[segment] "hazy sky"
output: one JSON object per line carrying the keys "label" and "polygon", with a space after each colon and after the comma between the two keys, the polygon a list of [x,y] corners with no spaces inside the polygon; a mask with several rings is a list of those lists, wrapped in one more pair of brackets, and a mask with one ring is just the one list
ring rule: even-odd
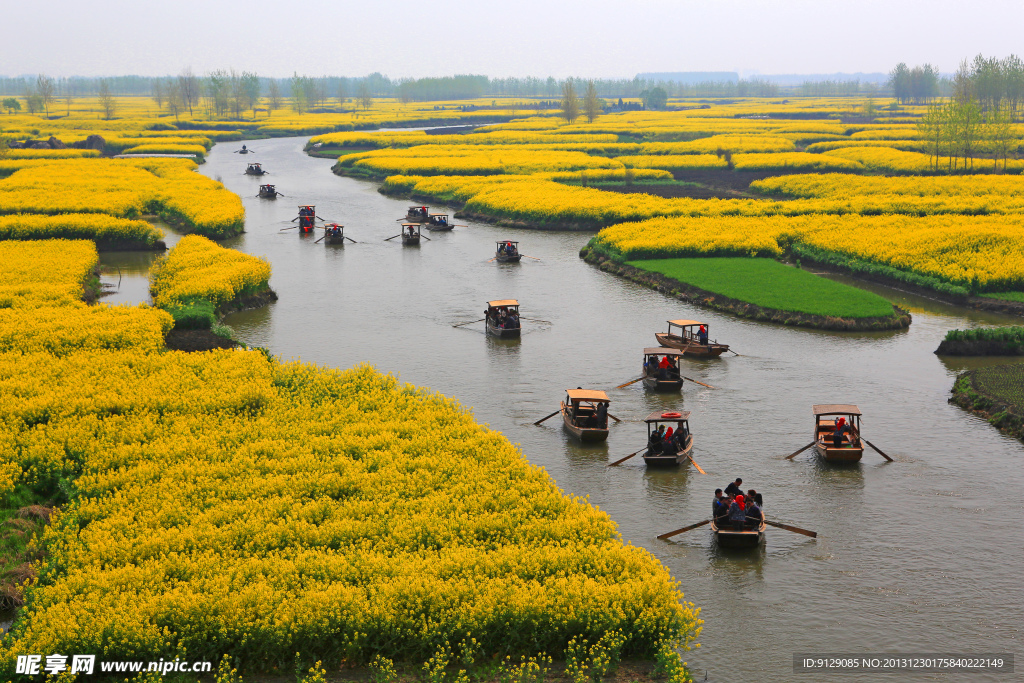
{"label": "hazy sky", "polygon": [[493,76],[528,75],[631,77],[645,71],[755,71],[770,73],[886,72],[899,60],[914,64],[929,62],[949,73],[962,58],[980,53],[997,56],[1024,52],[1024,0],[512,0],[501,2],[450,0],[171,0],[0,0],[0,75],[168,75],[190,64],[197,73],[219,68],[250,70],[269,77],[299,74],[360,76],[377,70],[393,78],[471,73]]}

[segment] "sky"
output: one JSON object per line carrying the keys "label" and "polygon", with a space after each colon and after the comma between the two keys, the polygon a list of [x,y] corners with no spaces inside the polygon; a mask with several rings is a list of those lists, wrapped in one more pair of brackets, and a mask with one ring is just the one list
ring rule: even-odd
{"label": "sky", "polygon": [[960,60],[981,53],[1000,57],[1023,52],[1024,0],[516,0],[500,2],[449,0],[178,0],[171,2],[151,0],[0,0],[0,76],[44,73],[51,76],[172,75],[189,66],[199,75],[218,68],[254,71],[262,76],[319,75],[361,76],[377,71],[394,78],[474,73],[497,77],[511,76],[631,78],[639,72],[694,71],[730,71],[767,73],[887,72],[898,62],[935,64],[942,72],[954,72]]}

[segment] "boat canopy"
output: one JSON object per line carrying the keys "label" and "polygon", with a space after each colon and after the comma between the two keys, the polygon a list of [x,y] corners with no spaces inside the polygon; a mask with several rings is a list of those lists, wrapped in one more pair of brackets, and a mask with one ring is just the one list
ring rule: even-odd
{"label": "boat canopy", "polygon": [[430,217],[448,217],[448,214],[442,213],[434,213],[430,214]]}
{"label": "boat canopy", "polygon": [[683,327],[705,325],[707,324],[699,321],[691,320],[671,320],[667,322],[671,325],[679,327]]}
{"label": "boat canopy", "polygon": [[518,241],[506,240],[500,240],[495,243],[497,244],[518,244]]}
{"label": "boat canopy", "polygon": [[856,405],[848,404],[823,404],[811,406],[814,416],[829,415],[854,415],[858,416],[862,415],[859,409]]}
{"label": "boat canopy", "polygon": [[649,424],[659,422],[674,422],[678,423],[687,420],[692,412],[690,411],[679,411],[679,417],[673,417],[667,418],[662,415],[666,414],[660,411],[651,414],[643,421]]}
{"label": "boat canopy", "polygon": [[517,307],[519,304],[517,300],[496,300],[487,302],[488,307],[494,308],[498,307],[507,306],[513,306]]}
{"label": "boat canopy", "polygon": [[409,227],[413,227],[418,228],[420,224],[418,223],[403,223],[402,226],[404,228]]}
{"label": "boat canopy", "polygon": [[679,349],[663,347],[654,347],[650,348],[644,348],[644,356],[657,355],[661,355],[682,357],[686,354],[683,350]]}
{"label": "boat canopy", "polygon": [[569,389],[565,391],[572,402],[573,401],[610,402],[610,400],[604,391],[596,390],[573,389]]}

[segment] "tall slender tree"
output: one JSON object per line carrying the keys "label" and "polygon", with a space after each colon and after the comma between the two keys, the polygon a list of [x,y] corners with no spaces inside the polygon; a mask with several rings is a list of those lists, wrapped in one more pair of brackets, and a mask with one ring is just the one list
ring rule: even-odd
{"label": "tall slender tree", "polygon": [[583,112],[589,124],[592,123],[602,111],[601,103],[597,91],[596,85],[594,79],[587,80],[587,85],[583,101]]}
{"label": "tall slender tree", "polygon": [[571,77],[561,83],[562,96],[561,101],[561,105],[562,117],[570,124],[574,123],[579,117],[580,113],[580,105],[576,90],[575,82]]}

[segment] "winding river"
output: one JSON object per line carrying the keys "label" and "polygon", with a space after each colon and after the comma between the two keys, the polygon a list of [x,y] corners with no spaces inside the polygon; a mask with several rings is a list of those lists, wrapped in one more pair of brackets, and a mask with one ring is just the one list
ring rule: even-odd
{"label": "winding river", "polygon": [[[305,138],[246,141],[285,197],[272,202],[255,198],[260,179],[242,175],[247,158],[232,153],[241,143],[219,143],[201,170],[244,197],[248,232],[225,245],[270,259],[278,303],[226,319],[246,342],[267,347],[280,356],[341,368],[363,363],[453,397],[521,447],[524,457],[547,470],[564,492],[587,497],[616,521],[625,541],[650,550],[667,566],[706,621],[699,648],[684,657],[701,681],[792,680],[794,653],[1009,653],[1018,650],[1024,586],[1019,567],[1024,535],[1022,445],[947,401],[955,373],[973,365],[1007,360],[944,360],[932,354],[948,328],[1008,323],[1007,317],[954,307],[878,286],[865,285],[913,312],[910,330],[860,334],[811,331],[754,322],[695,308],[599,271],[577,257],[590,234],[505,229],[473,222],[450,233],[429,233],[419,248],[388,241],[409,203],[379,195],[376,183],[333,176],[330,162],[302,154]],[[687,382],[683,397],[649,395],[639,383],[622,390],[610,388],[638,376],[642,352],[670,317],[708,320],[711,334],[743,354],[706,362],[684,361],[684,374],[719,388],[711,390]],[[770,527],[763,551],[739,556],[715,549],[706,527],[660,542],[655,535],[707,518],[713,491],[738,476],[764,494],[768,516],[819,532],[817,540]],[[896,460],[890,464],[869,450],[858,467],[840,469],[824,466],[806,452],[789,461],[782,458],[811,440],[812,403],[857,403],[864,413],[864,434]],[[706,470],[646,471],[639,457],[610,469],[604,465],[643,446],[647,436],[641,419],[654,410],[690,409],[696,460]],[[584,447],[569,439],[556,417],[537,427],[532,422],[556,409],[566,387],[608,388],[617,417],[607,444]],[[452,324],[479,319],[486,299],[519,298],[526,321],[521,341],[498,341],[485,335],[481,322],[456,329]],[[343,223],[356,244],[326,246],[287,228],[298,204],[315,204],[319,215]],[[122,267],[122,290],[107,301],[144,300],[148,255],[104,255],[104,282],[113,283]],[[540,259],[510,265],[491,263],[496,239],[519,240],[521,252]],[[810,675],[805,680],[875,681],[876,674],[846,673],[834,677]],[[945,674],[900,674],[900,680],[949,680]]]}

